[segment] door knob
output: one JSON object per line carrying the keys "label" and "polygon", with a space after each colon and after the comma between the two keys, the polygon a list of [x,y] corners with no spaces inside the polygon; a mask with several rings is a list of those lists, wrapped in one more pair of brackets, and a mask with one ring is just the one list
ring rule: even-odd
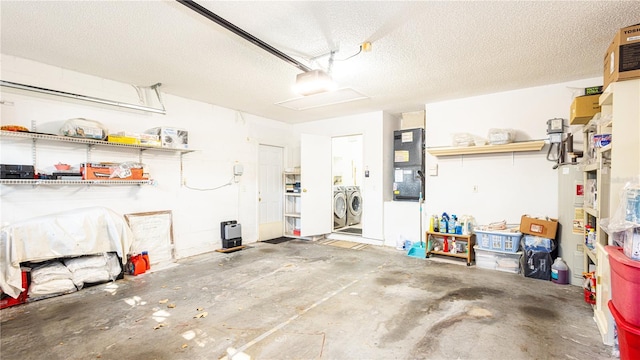
{"label": "door knob", "polygon": [[307,192],[307,189],[303,189],[303,192]]}

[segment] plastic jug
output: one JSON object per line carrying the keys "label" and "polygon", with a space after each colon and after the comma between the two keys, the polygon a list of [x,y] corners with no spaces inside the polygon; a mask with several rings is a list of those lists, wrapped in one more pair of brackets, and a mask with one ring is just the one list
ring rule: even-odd
{"label": "plastic jug", "polygon": [[143,255],[134,255],[130,257],[131,266],[130,273],[132,275],[137,275],[142,274],[146,272],[146,263],[142,256]]}
{"label": "plastic jug", "polygon": [[567,264],[563,261],[561,257],[557,257],[552,265],[551,270],[551,278],[552,282],[559,284],[569,284],[568,273],[568,268]]}

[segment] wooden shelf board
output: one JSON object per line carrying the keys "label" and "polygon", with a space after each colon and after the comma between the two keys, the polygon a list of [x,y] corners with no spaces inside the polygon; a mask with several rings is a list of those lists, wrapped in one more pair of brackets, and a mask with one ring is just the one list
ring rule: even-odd
{"label": "wooden shelf board", "polygon": [[593,263],[597,266],[597,258],[595,253],[590,249],[586,247],[584,248],[584,252]]}
{"label": "wooden shelf board", "polygon": [[598,170],[599,166],[599,165],[596,161],[595,163],[589,164],[584,166],[584,170],[585,172],[594,171]]}
{"label": "wooden shelf board", "polygon": [[600,106],[607,105],[612,105],[613,103],[613,92],[611,86],[614,84],[610,84],[600,96],[599,98],[599,102]]}
{"label": "wooden shelf board", "polygon": [[444,233],[427,231],[426,232],[427,235],[441,236],[445,236],[458,238],[463,240],[471,238],[473,235],[474,234],[468,235],[456,234],[448,233]]}
{"label": "wooden shelf board", "polygon": [[440,147],[428,148],[427,151],[432,155],[437,157],[442,156],[468,155],[513,152],[538,151],[542,149],[545,143],[544,139],[532,141],[517,142],[500,145],[490,145],[461,147]]}
{"label": "wooden shelf board", "polygon": [[439,255],[448,256],[453,257],[466,259],[468,258],[468,254],[466,253],[454,253],[439,251],[431,250],[433,251],[428,252],[427,255],[428,256],[432,254]]}
{"label": "wooden shelf board", "polygon": [[585,206],[583,208],[586,213],[597,218],[599,217],[599,211],[591,207]]}

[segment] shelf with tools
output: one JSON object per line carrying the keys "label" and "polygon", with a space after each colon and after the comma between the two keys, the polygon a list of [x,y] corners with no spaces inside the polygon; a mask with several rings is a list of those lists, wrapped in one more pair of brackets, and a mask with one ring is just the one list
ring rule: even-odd
{"label": "shelf with tools", "polygon": [[189,149],[118,143],[94,139],[73,137],[35,132],[0,130],[0,138],[7,147],[12,142],[31,141],[31,160],[29,165],[33,167],[33,173],[31,178],[26,178],[19,174],[4,174],[0,181],[1,185],[65,186],[70,185],[141,185],[154,184],[153,180],[142,177],[139,169],[135,175],[125,179],[108,177],[97,179],[74,179],[80,175],[80,169],[74,171],[62,170],[59,174],[68,175],[57,178],[37,178],[38,154],[38,145],[45,142],[52,143],[56,146],[77,144],[86,147],[85,163],[91,163],[91,154],[95,147],[102,147],[108,150],[124,151],[132,151],[137,152],[137,162],[142,164],[142,152],[147,151],[155,151],[169,153],[179,153],[181,162],[183,154],[195,151]]}
{"label": "shelf with tools", "polygon": [[467,266],[470,266],[474,260],[474,254],[473,247],[475,244],[475,234],[466,235],[450,233],[443,233],[432,231],[426,231],[425,233],[428,243],[431,243],[430,249],[425,256],[429,257],[435,255],[466,259]]}

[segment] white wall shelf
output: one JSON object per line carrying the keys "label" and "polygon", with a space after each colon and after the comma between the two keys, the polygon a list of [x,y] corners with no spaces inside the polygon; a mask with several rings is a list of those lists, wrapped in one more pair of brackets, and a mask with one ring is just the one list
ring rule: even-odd
{"label": "white wall shelf", "polygon": [[427,151],[432,155],[437,157],[461,155],[486,154],[496,153],[515,152],[538,151],[542,149],[545,143],[545,140],[536,140],[532,141],[528,141],[509,143],[510,144],[494,145],[473,146],[465,147],[438,147],[428,148]]}
{"label": "white wall shelf", "polygon": [[[42,141],[46,141],[64,144],[79,144],[87,146],[86,157],[86,163],[91,162],[91,149],[95,146],[113,148],[114,150],[123,149],[131,149],[138,152],[138,162],[142,163],[142,152],[149,150],[176,153],[180,153],[180,162],[183,154],[195,151],[196,150],[173,148],[168,148],[140,145],[123,144],[98,140],[72,137],[34,132],[25,132],[0,130],[0,139],[7,140],[30,140],[32,143],[32,166],[37,167],[36,154],[37,154],[36,143]],[[146,179],[141,180],[72,180],[30,179],[0,179],[0,185],[30,185],[37,186],[41,185],[52,186],[75,185],[106,185],[110,186],[119,185],[145,185],[154,184],[153,180]],[[182,165],[179,170],[182,171]]]}
{"label": "white wall shelf", "polygon": [[153,180],[62,180],[28,179],[0,179],[0,184],[5,185],[32,185],[36,186],[40,185],[51,186],[78,185],[110,185],[108,186],[117,185],[143,185],[152,184]]}
{"label": "white wall shelf", "polygon": [[95,145],[120,148],[126,148],[144,150],[152,150],[170,152],[175,152],[186,153],[196,151],[188,149],[168,148],[139,145],[123,144],[99,140],[79,138],[32,132],[24,132],[8,131],[2,130],[0,133],[0,137],[5,138],[18,138],[50,141],[82,144],[89,145]]}

